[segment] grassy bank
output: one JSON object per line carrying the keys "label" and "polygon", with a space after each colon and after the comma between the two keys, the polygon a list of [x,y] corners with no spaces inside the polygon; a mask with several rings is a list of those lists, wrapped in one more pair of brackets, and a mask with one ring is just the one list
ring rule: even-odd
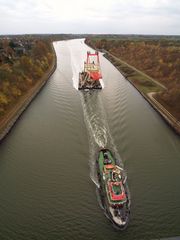
{"label": "grassy bank", "polygon": [[160,93],[166,89],[165,86],[164,86],[153,79],[142,72],[140,71],[114,56],[113,55],[106,52],[105,55],[106,58],[123,74],[125,78],[131,82],[131,83],[141,94],[153,107],[156,111],[158,111],[161,115],[172,128],[180,135],[180,123],[170,112],[173,110],[164,102],[163,106],[160,101],[159,103],[154,96],[155,94]]}
{"label": "grassy bank", "polygon": [[145,74],[141,71],[130,65],[118,58],[107,52],[106,52],[104,56],[123,74],[125,78],[126,78],[132,83],[136,86],[137,89],[145,94],[149,93],[150,92],[159,92],[164,90],[165,88],[165,86],[164,86]]}

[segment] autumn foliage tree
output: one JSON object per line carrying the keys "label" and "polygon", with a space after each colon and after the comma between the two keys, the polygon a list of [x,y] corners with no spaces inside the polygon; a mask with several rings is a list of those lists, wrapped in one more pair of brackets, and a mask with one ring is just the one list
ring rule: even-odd
{"label": "autumn foliage tree", "polygon": [[[52,49],[49,41],[43,40],[37,40],[32,42],[32,49],[21,56],[16,55],[15,49],[16,45],[11,39],[10,41],[6,40],[0,40],[0,48],[3,49],[3,56],[0,52],[0,60],[1,58],[0,65],[0,118],[5,114],[7,110],[19,100],[22,95],[23,95],[37,83],[43,75],[49,68],[52,63],[53,57]],[[6,59],[10,59],[12,61],[6,61]]]}

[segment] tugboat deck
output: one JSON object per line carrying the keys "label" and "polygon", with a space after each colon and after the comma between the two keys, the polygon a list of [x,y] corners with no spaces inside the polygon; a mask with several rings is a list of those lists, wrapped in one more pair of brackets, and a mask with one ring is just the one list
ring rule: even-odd
{"label": "tugboat deck", "polygon": [[99,188],[98,188],[100,195],[102,205],[111,222],[120,230],[124,230],[128,225],[130,214],[130,197],[128,192],[128,188],[126,180],[127,178],[123,168],[119,167],[116,159],[111,151],[107,149],[103,149],[99,151],[97,161],[97,173],[99,184]]}

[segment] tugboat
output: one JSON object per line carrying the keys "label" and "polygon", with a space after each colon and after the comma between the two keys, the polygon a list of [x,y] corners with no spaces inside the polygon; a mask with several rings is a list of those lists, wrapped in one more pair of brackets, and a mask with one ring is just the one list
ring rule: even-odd
{"label": "tugboat", "polygon": [[[100,84],[100,79],[102,79],[101,68],[100,70],[99,54],[97,51],[94,53],[93,54],[88,51],[87,54],[87,59],[85,63],[84,61],[84,71],[80,72],[79,75],[79,82],[78,89],[81,90],[99,89],[102,89],[101,82]],[[90,60],[92,60],[91,58],[93,57],[93,61]]]}
{"label": "tugboat", "polygon": [[117,161],[114,157],[112,153],[109,149],[103,149],[99,151],[97,161],[97,172],[99,184],[99,191],[101,199],[102,204],[108,217],[111,221],[118,229],[123,230],[126,228],[129,222],[130,212],[130,202],[127,183],[126,182],[127,178],[123,169],[117,165]]}

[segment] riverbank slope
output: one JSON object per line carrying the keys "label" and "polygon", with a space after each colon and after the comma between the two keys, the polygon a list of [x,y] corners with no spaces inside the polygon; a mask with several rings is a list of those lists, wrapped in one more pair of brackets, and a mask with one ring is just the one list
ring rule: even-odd
{"label": "riverbank slope", "polygon": [[[113,45],[111,45],[111,48],[108,47],[102,44],[104,40],[98,41],[100,40],[92,39],[86,39],[86,44],[93,48],[101,51],[105,53],[104,55],[124,76],[140,93],[151,105],[163,118],[180,136],[180,122],[178,116],[179,116],[178,105],[178,101],[175,106],[169,107],[167,107],[159,100],[161,93],[167,92],[168,90],[169,85],[168,85],[161,83],[150,76],[143,71],[138,69],[120,58],[120,57],[113,54],[112,55],[112,51]],[[107,42],[111,40],[105,40],[106,44],[108,45]],[[118,45],[117,41],[116,44]],[[158,96],[159,98],[156,97]]]}
{"label": "riverbank slope", "polygon": [[0,119],[0,141],[5,137],[17,120],[21,115],[34,98],[39,92],[46,83],[50,77],[54,72],[56,68],[57,61],[56,58],[56,54],[52,43],[50,43],[52,58],[52,60],[48,67],[48,68],[30,89],[18,99],[14,105],[10,107]]}
{"label": "riverbank slope", "polygon": [[145,75],[134,68],[134,67],[127,64],[120,59],[116,60],[118,59],[110,53],[105,53],[105,57],[121,72],[124,76],[139,92],[151,105],[162,117],[175,131],[177,133],[180,135],[180,124],[179,120],[175,117],[154,97],[156,93],[163,91],[162,90],[166,88],[159,83],[158,83],[154,80],[149,78],[149,76]]}

